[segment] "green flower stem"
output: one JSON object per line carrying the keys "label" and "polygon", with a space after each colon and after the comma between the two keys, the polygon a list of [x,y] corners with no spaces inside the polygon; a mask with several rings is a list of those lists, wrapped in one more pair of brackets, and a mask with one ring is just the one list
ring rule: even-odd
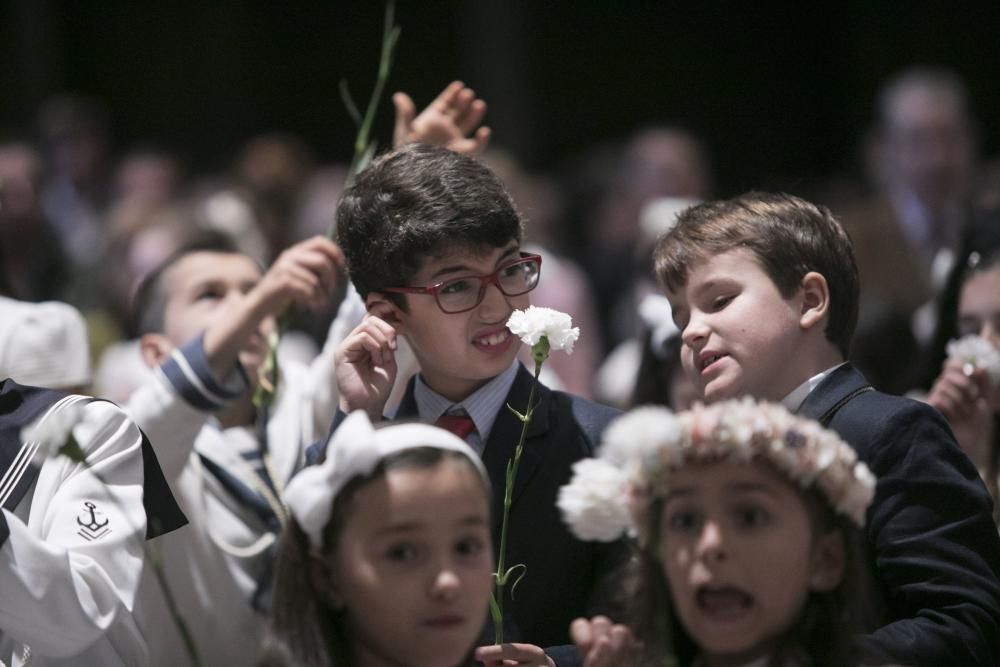
{"label": "green flower stem", "polygon": [[497,560],[497,569],[495,575],[495,594],[491,594],[490,608],[494,626],[495,644],[503,644],[503,624],[504,592],[508,579],[508,575],[519,567],[517,565],[508,572],[505,568],[505,558],[509,521],[509,515],[514,485],[527,432],[534,410],[534,399],[541,369],[549,351],[549,342],[544,336],[532,349],[532,356],[535,361],[534,380],[530,389],[526,411],[523,415],[510,408],[522,422],[522,430],[512,459],[508,461],[506,475],[500,543]]}
{"label": "green flower stem", "polygon": [[291,314],[288,310],[280,314],[277,319],[277,335],[269,343],[267,355],[258,372],[257,385],[252,395],[251,400],[254,406],[259,409],[272,405],[276,397],[280,376],[278,357],[278,348],[281,339],[291,326]]}
{"label": "green flower stem", "polygon": [[[378,105],[391,70],[394,52],[402,30],[394,22],[394,0],[389,0],[386,7],[380,58],[376,80],[363,119],[349,92],[345,81],[340,81],[340,93],[349,114],[358,126],[358,130],[354,145],[354,151],[345,184],[345,189],[350,186],[357,174],[364,169],[375,154],[375,143],[369,137]],[[335,224],[331,224],[327,236],[333,238]]]}
{"label": "green flower stem", "polygon": [[[376,80],[365,114],[361,116],[344,80],[339,85],[341,96],[349,114],[358,127],[352,160],[345,183],[345,189],[350,186],[356,175],[368,165],[374,155],[376,146],[370,135],[379,102],[391,70],[393,55],[402,30],[394,22],[394,0],[388,0],[386,7],[380,58]],[[277,351],[277,343],[270,347],[260,373],[261,377],[252,396],[252,402],[258,409],[272,404],[278,391],[279,373]],[[287,311],[278,316],[278,340],[290,328],[291,318]],[[333,240],[335,236],[335,220],[327,228],[326,237]]]}

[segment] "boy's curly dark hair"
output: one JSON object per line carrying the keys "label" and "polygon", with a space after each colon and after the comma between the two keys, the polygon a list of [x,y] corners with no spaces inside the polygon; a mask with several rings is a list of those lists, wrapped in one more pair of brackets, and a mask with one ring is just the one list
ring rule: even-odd
{"label": "boy's curly dark hair", "polygon": [[[406,287],[425,259],[442,254],[455,247],[475,250],[486,247],[501,247],[512,241],[521,241],[522,222],[504,185],[490,169],[474,159],[442,148],[413,144],[381,156],[362,172],[344,194],[337,209],[337,241],[344,252],[350,277],[362,298],[385,287]],[[399,306],[406,308],[401,295],[389,294]]]}

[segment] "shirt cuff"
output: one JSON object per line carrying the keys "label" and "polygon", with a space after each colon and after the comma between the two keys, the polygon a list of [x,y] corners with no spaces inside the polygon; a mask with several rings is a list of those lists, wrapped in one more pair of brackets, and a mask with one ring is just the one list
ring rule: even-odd
{"label": "shirt cuff", "polygon": [[234,400],[246,394],[251,387],[245,371],[239,362],[235,362],[233,368],[222,382],[217,380],[211,370],[203,346],[204,332],[190,342],[174,350],[170,356],[160,367],[167,379],[184,400],[195,408],[210,412],[215,412]]}

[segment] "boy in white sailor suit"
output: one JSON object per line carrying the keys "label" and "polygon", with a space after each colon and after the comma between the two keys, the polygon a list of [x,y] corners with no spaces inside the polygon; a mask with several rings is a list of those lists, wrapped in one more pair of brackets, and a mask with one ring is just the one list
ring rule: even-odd
{"label": "boy in white sailor suit", "polygon": [[[151,438],[173,491],[192,524],[187,530],[155,545],[181,612],[186,619],[203,665],[254,664],[263,615],[269,607],[270,569],[275,542],[287,517],[280,497],[285,484],[302,465],[304,447],[324,434],[336,410],[332,344],[308,367],[294,362],[281,362],[277,392],[268,408],[256,409],[251,399],[278,315],[292,302],[315,307],[327,301],[335,289],[341,256],[338,246],[319,236],[287,249],[266,273],[219,235],[208,234],[185,245],[145,279],[134,300],[143,358],[154,371],[152,380],[133,393],[126,410]],[[149,574],[144,579],[138,614],[154,665],[187,665],[189,657],[156,583]]]}
{"label": "boy in white sailor suit", "polygon": [[[146,644],[132,615],[143,567],[143,541],[183,525],[184,519],[173,500],[147,440],[133,422],[112,403],[18,384],[8,379],[0,381],[0,626],[0,663],[9,666],[128,666],[149,664]],[[64,419],[87,463],[52,453],[39,438],[22,439],[21,431],[35,422],[42,428]]]}

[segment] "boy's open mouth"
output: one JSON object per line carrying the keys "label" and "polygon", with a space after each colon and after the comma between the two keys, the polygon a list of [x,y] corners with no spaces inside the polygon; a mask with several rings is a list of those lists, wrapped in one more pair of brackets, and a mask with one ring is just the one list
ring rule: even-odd
{"label": "boy's open mouth", "polygon": [[696,601],[699,609],[705,614],[711,617],[722,620],[730,620],[740,617],[753,606],[753,597],[744,591],[735,587],[729,586],[715,587],[705,586],[699,588],[696,593]]}
{"label": "boy's open mouth", "polygon": [[705,352],[700,355],[698,360],[700,369],[701,371],[705,371],[713,364],[727,356],[725,353],[715,352]]}
{"label": "boy's open mouth", "polygon": [[473,345],[482,349],[494,349],[503,346],[508,343],[512,336],[509,330],[505,328],[479,334],[473,340]]}

